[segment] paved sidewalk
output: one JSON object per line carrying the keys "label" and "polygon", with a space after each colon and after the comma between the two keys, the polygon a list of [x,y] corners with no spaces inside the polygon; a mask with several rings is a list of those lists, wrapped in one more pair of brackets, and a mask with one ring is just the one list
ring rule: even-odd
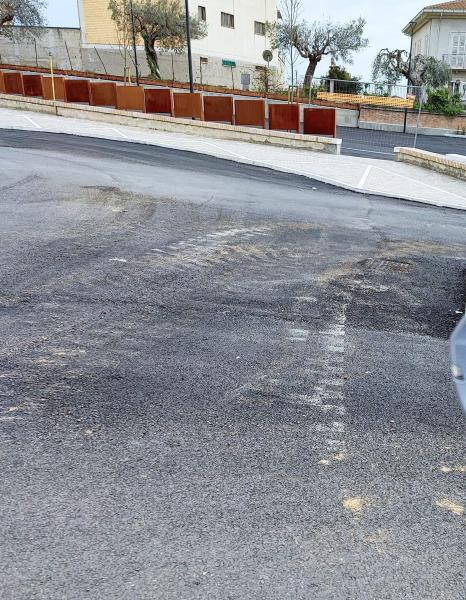
{"label": "paved sidewalk", "polygon": [[440,206],[466,210],[466,184],[462,181],[415,166],[386,160],[345,156],[336,156],[302,150],[293,150],[235,141],[211,139],[197,136],[163,132],[136,127],[120,126],[116,127],[102,122],[60,117],[35,112],[1,108],[0,113],[0,128],[51,132],[110,139],[116,139],[201,153],[234,161],[301,175],[357,192],[410,200]]}

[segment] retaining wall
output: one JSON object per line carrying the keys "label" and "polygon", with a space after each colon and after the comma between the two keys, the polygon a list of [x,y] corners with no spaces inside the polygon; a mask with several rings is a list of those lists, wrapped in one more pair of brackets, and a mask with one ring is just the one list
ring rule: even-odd
{"label": "retaining wall", "polygon": [[293,148],[297,148],[334,154],[340,154],[341,148],[341,140],[316,136],[296,134],[279,131],[272,131],[246,127],[233,126],[228,124],[207,122],[188,119],[181,119],[159,115],[124,111],[101,107],[93,107],[88,105],[59,102],[55,103],[37,98],[30,98],[0,94],[0,106],[41,112],[91,120],[153,129],[201,136],[250,142]]}
{"label": "retaining wall", "polygon": [[406,162],[414,165],[419,166],[466,181],[466,162],[454,159],[447,156],[413,148],[395,148],[395,156],[397,161],[402,162]]}

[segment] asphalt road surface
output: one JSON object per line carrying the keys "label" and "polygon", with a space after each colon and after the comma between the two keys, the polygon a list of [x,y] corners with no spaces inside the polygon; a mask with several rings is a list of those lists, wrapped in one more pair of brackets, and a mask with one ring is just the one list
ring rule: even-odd
{"label": "asphalt road surface", "polygon": [[1,435],[0,598],[7,600],[140,600],[286,600],[464,600],[465,422],[450,381],[447,339],[465,304],[465,213],[348,193],[310,180],[188,153],[126,143],[39,133],[0,131],[0,332],[0,419]]}
{"label": "asphalt road surface", "polygon": [[387,160],[395,158],[393,151],[395,147],[415,147],[420,149],[442,154],[455,154],[466,155],[466,136],[457,137],[441,135],[435,136],[418,135],[416,139],[415,134],[405,134],[397,132],[381,131],[343,127],[337,127],[337,137],[342,138],[342,154],[366,157],[379,158]]}

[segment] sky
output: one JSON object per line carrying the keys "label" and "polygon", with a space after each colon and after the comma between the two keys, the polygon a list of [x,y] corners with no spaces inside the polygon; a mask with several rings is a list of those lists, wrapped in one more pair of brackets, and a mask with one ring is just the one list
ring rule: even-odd
{"label": "sky", "polygon": [[[364,80],[370,80],[372,62],[379,49],[384,47],[409,49],[409,38],[402,34],[401,30],[423,7],[433,2],[424,0],[303,0],[303,17],[309,21],[330,19],[339,22],[344,22],[362,16],[367,20],[366,35],[369,39],[369,47],[355,56],[354,64],[347,67],[350,72]],[[48,0],[47,20],[49,25],[75,27],[79,26],[77,6],[77,0]],[[316,75],[323,75],[328,70],[329,60],[321,62]],[[299,66],[299,73],[303,73],[305,69],[305,62]],[[191,0],[193,5],[196,0]]]}

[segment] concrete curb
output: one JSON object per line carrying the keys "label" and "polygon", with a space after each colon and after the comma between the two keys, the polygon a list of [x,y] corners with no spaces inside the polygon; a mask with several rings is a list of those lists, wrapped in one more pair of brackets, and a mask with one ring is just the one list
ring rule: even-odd
{"label": "concrete curb", "polygon": [[[126,134],[117,129],[110,128],[108,132],[101,129],[96,133],[86,127],[65,131],[53,109],[53,117],[48,125],[42,118],[39,125],[28,116],[23,118],[31,123],[27,126],[2,124],[2,129],[40,131],[54,134],[71,135],[96,139],[105,139],[161,147],[211,156],[233,162],[255,166],[302,177],[360,194],[397,200],[402,200],[451,209],[466,210],[466,193],[463,200],[462,192],[451,192],[436,183],[426,185],[432,192],[427,195],[413,195],[413,190],[395,193],[389,190],[404,190],[404,185],[387,185],[382,182],[384,177],[398,177],[402,179],[412,179],[410,173],[386,171],[385,161],[369,161],[361,163],[360,159],[340,156],[329,156],[325,159],[320,155],[327,164],[327,173],[319,174],[319,153],[309,153],[311,164],[315,164],[315,170],[302,170],[297,163],[300,159],[294,160],[294,156],[299,157],[301,152],[290,147],[286,153],[282,152],[282,158],[276,161],[271,157],[266,158],[263,153],[256,150],[252,152],[246,151],[245,146],[253,148],[253,143],[235,147],[227,142],[223,145],[219,142],[209,141],[208,137],[197,136],[198,145],[184,146],[182,137],[180,143],[176,143],[176,137],[171,141],[159,139],[155,135],[153,139],[140,139],[135,128],[126,130]],[[355,168],[361,169],[361,178],[358,183],[349,183],[332,177],[333,173],[339,174],[339,164],[351,168],[346,159],[355,161]],[[381,186],[377,189],[377,179],[371,186],[367,184],[367,174],[372,171],[379,172]],[[50,114],[50,106],[44,106],[45,110],[37,111]],[[276,147],[272,153],[278,153],[280,149]],[[117,139],[111,131],[118,133]],[[94,121],[94,125],[98,126],[99,121]],[[422,174],[418,174],[420,184]],[[74,119],[75,123],[82,119]],[[184,135],[185,140],[190,136]],[[57,118],[57,125],[53,124]],[[329,162],[333,166],[329,169]],[[390,162],[390,166],[397,163]],[[456,185],[462,185],[459,181]]]}
{"label": "concrete curb", "polygon": [[33,111],[88,120],[100,121],[120,125],[124,125],[190,135],[199,135],[218,139],[231,140],[289,148],[297,148],[317,152],[322,152],[330,154],[340,154],[342,141],[338,139],[253,128],[236,126],[227,124],[176,118],[157,114],[151,114],[125,111],[109,108],[52,101],[4,94],[0,94],[0,106]]}
{"label": "concrete curb", "polygon": [[[122,138],[117,140],[113,137],[95,136],[77,132],[72,134],[66,133],[59,133],[53,129],[41,128],[41,132],[51,133],[57,135],[72,135],[80,137],[89,137],[95,139],[107,139],[113,141],[119,141],[127,143],[161,147],[165,147],[169,149],[211,156],[227,161],[268,169],[275,171],[293,175],[301,176],[314,181],[346,190],[360,195],[387,198],[400,201],[404,201],[456,210],[466,211],[466,205],[456,204],[452,202],[446,202],[423,199],[405,194],[405,195],[394,194],[387,192],[382,192],[366,188],[362,189],[353,185],[316,174],[310,174],[304,171],[287,167],[283,167],[270,162],[250,159],[239,155],[231,155],[226,156],[221,153],[201,151],[200,149],[182,148],[175,148],[172,146],[166,146],[162,143],[155,143],[145,140],[136,140],[129,138]],[[8,129],[16,130],[17,128],[12,127]]]}
{"label": "concrete curb", "polygon": [[466,162],[456,159],[451,156],[446,156],[428,151],[419,149],[398,147],[394,149],[397,162],[404,162],[418,166],[460,179],[466,181]]}

